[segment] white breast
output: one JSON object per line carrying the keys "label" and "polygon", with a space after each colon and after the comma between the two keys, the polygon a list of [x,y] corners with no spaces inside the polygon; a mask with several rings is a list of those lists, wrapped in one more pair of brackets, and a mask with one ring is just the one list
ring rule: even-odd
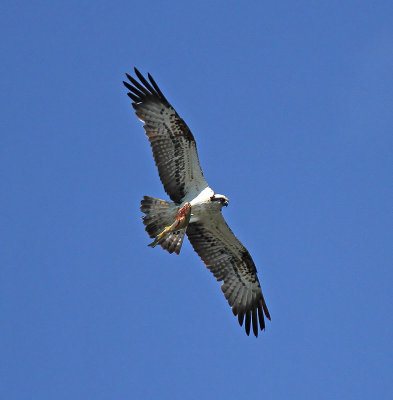
{"label": "white breast", "polygon": [[191,205],[191,218],[190,222],[195,222],[199,220],[199,216],[204,213],[205,213],[207,208],[208,208],[208,203],[210,203],[210,198],[214,195],[214,191],[209,187],[207,187],[198,194],[195,198],[190,201]]}

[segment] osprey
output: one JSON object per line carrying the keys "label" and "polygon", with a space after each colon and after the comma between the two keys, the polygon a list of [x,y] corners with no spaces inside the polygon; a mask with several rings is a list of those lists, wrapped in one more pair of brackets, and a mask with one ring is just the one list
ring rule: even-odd
{"label": "osprey", "polygon": [[228,206],[228,199],[225,195],[216,194],[209,186],[203,175],[198,157],[196,144],[193,134],[165,97],[150,74],[148,74],[149,82],[135,67],[135,73],[140,82],[126,73],[129,82],[123,82],[129,91],[127,94],[133,101],[132,105],[138,118],[145,123],[144,128],[151,146],[161,181],[172,202],[145,196],[141,202],[141,211],[146,214],[142,219],[147,233],[154,240],[149,246],[154,247],[158,245],[169,252],[179,254],[186,234],[195,250],[218,281],[223,281],[221,288],[241,327],[245,319],[245,332],[249,335],[252,321],[253,334],[258,337],[258,325],[262,331],[265,327],[264,314],[270,321],[270,316],[260,286],[255,265],[248,251],[232,232],[223,217],[221,211],[223,206]]}

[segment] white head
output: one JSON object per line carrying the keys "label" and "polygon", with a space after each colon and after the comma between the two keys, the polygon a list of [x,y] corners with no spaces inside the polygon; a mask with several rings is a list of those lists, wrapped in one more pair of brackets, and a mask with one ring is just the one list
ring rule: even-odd
{"label": "white head", "polygon": [[219,194],[214,194],[210,199],[212,203],[215,203],[219,205],[221,209],[224,206],[228,206],[229,202],[229,200],[226,196]]}

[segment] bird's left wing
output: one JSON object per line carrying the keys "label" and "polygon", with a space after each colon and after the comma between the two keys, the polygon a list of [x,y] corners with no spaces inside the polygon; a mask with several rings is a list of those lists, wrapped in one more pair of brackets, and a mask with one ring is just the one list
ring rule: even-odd
{"label": "bird's left wing", "polygon": [[254,334],[258,337],[258,319],[261,331],[265,328],[264,315],[270,320],[270,315],[263,297],[255,265],[248,251],[233,233],[220,212],[199,222],[189,223],[186,233],[194,249],[199,255],[207,267],[214,275],[218,281],[224,281],[221,288],[229,304],[232,308],[233,314],[238,316],[239,324],[242,325],[245,317],[245,329],[248,336],[250,332],[251,320]]}
{"label": "bird's left wing", "polygon": [[200,167],[195,140],[190,130],[164,96],[152,77],[148,74],[149,82],[135,67],[135,72],[139,82],[132,76],[125,74],[131,83],[123,82],[129,91],[128,95],[133,101],[132,105],[139,119],[145,123],[144,128],[152,148],[154,158],[165,190],[172,200],[179,204],[184,201],[185,197],[194,197],[208,186]]}

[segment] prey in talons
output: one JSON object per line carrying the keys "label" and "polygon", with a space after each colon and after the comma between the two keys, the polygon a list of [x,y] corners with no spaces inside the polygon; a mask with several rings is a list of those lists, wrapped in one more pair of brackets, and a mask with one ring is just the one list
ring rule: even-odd
{"label": "prey in talons", "polygon": [[191,214],[191,205],[188,201],[184,206],[179,209],[177,213],[174,217],[175,220],[172,225],[166,227],[162,232],[158,234],[153,242],[147,246],[154,247],[162,242],[169,233],[181,230],[181,229],[186,228],[190,220]]}

